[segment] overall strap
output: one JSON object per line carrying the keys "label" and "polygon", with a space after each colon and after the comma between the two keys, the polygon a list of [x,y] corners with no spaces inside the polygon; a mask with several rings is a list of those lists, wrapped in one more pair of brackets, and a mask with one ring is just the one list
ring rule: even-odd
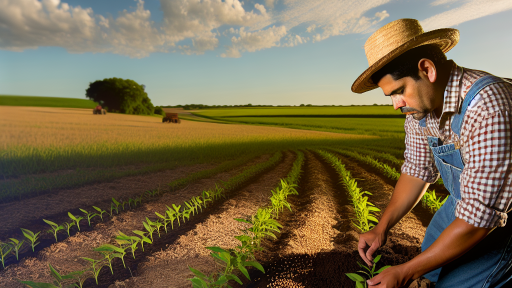
{"label": "overall strap", "polygon": [[471,102],[478,94],[481,90],[487,86],[495,83],[504,82],[509,82],[501,78],[493,75],[487,75],[476,80],[467,93],[462,104],[460,113],[456,114],[453,118],[451,126],[452,130],[459,136],[461,131],[463,119],[466,112]]}

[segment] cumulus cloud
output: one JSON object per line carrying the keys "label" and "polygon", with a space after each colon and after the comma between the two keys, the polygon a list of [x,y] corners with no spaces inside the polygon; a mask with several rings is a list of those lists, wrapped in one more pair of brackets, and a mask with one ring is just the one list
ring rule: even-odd
{"label": "cumulus cloud", "polygon": [[287,34],[286,27],[282,26],[278,27],[274,26],[273,27],[263,30],[253,32],[249,32],[245,31],[244,27],[240,28],[239,37],[233,37],[231,41],[232,41],[232,46],[228,47],[227,51],[220,56],[222,57],[230,57],[237,58],[241,56],[241,52],[253,52],[264,49],[269,48],[280,45],[279,41]]}
{"label": "cumulus cloud", "polygon": [[[144,7],[144,0],[134,0],[132,7],[118,12],[115,16],[98,14],[90,8],[70,5],[59,0],[0,0],[0,49],[18,51],[47,46],[62,47],[73,53],[94,52],[108,52],[140,58],[155,52],[180,52],[186,54],[203,54],[207,51],[216,51],[223,38],[231,43],[220,56],[236,58],[247,52],[253,52],[274,47],[292,47],[306,43],[320,41],[334,36],[358,33],[368,33],[374,30],[391,15],[386,11],[378,8],[392,0],[280,0],[266,0],[257,2],[236,0],[160,0],[163,19],[157,23],[153,21],[151,12]],[[430,4],[436,6],[446,5],[449,10],[421,21],[425,30],[454,26],[464,22],[510,9],[512,9],[512,0],[493,0],[491,5],[479,0],[436,0]]]}
{"label": "cumulus cloud", "polygon": [[496,0],[492,1],[492,5],[486,1],[472,0],[473,1],[466,2],[459,7],[449,10],[426,19],[420,22],[425,31],[436,29],[456,26],[457,25],[472,20],[512,9],[512,1],[508,0]]}

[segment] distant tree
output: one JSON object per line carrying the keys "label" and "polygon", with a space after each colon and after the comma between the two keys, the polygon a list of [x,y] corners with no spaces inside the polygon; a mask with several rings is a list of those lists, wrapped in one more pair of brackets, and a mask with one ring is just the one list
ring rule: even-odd
{"label": "distant tree", "polygon": [[154,108],[154,112],[153,113],[157,115],[160,115],[165,116],[165,113],[163,109],[161,109],[163,108],[158,106]]}
{"label": "distant tree", "polygon": [[305,104],[300,104],[301,107],[305,106]]}
{"label": "distant tree", "polygon": [[86,89],[86,97],[94,101],[99,103],[110,112],[116,112],[128,114],[145,115],[153,115],[154,107],[146,92],[144,91],[145,87],[130,79],[123,79],[113,77],[115,78],[107,78],[90,83],[88,89]]}

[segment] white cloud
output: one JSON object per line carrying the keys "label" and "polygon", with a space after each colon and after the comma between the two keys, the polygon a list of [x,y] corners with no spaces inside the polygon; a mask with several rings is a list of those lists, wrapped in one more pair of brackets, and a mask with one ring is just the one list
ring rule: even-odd
{"label": "white cloud", "polygon": [[512,9],[512,0],[501,0],[485,1],[473,0],[463,4],[459,7],[446,11],[431,17],[420,22],[425,31],[430,31],[430,30],[455,26],[465,22]]}
{"label": "white cloud", "polygon": [[232,46],[228,48],[226,52],[221,55],[221,57],[233,57],[237,58],[241,56],[241,52],[253,52],[264,49],[269,48],[280,45],[279,41],[287,34],[286,27],[282,26],[278,27],[274,26],[273,27],[263,30],[253,32],[249,32],[245,31],[244,27],[240,28],[240,37],[232,37]]}
{"label": "white cloud", "polygon": [[433,2],[432,1],[431,6],[437,6],[442,5],[449,4],[460,1],[461,0],[437,0]]}
{"label": "white cloud", "polygon": [[265,0],[265,5],[269,8],[271,9],[274,8],[275,2],[277,1],[273,0]]}

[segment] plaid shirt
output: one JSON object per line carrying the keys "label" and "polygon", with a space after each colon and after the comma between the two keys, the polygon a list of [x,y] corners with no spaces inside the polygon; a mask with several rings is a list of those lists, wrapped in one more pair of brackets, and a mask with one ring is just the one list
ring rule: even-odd
{"label": "plaid shirt", "polygon": [[491,228],[498,226],[505,226],[507,218],[507,210],[510,206],[512,199],[511,125],[512,97],[512,85],[505,83],[492,84],[481,90],[471,103],[464,118],[460,138],[451,130],[452,115],[460,111],[464,97],[474,82],[479,78],[489,74],[482,71],[468,69],[460,67],[454,63],[444,96],[443,112],[439,120],[433,112],[426,116],[426,128],[419,127],[419,122],[408,115],[405,122],[406,140],[405,161],[402,167],[401,172],[421,179],[430,183],[435,182],[439,176],[434,160],[426,139],[426,135],[440,138],[444,144],[456,143],[460,148],[465,165],[460,178],[460,188],[461,198],[456,207],[455,216],[477,227]]}

